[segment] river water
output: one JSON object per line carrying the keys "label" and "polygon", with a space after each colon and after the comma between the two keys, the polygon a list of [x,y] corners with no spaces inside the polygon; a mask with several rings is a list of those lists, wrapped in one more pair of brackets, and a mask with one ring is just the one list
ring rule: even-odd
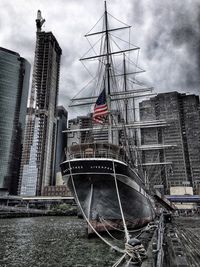
{"label": "river water", "polygon": [[112,266],[119,257],[115,252],[111,251],[109,247],[101,241],[98,237],[90,239],[87,238],[84,221],[75,217],[34,217],[32,218],[26,218],[4,219],[0,219],[0,266],[17,267],[34,267],[59,266],[66,267],[75,266],[80,267],[85,266],[90,267],[97,266],[101,267],[106,266]]}

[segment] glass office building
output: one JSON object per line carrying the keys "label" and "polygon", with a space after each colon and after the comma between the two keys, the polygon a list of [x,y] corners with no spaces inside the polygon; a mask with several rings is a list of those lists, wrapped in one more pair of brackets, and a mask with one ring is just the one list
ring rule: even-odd
{"label": "glass office building", "polygon": [[54,173],[55,171],[53,182],[52,180],[52,185],[58,185],[62,185],[62,177],[61,172],[60,165],[65,159],[65,149],[67,145],[67,136],[66,132],[64,135],[63,131],[66,130],[67,127],[68,113],[64,107],[62,106],[58,106],[57,109],[57,122],[56,133],[57,131],[56,138],[56,147],[55,160]]}
{"label": "glass office building", "polygon": [[20,162],[24,131],[29,86],[30,70],[30,65],[28,61],[23,58],[22,59],[18,53],[0,47],[0,195],[7,191],[11,194],[16,194],[19,174]]}

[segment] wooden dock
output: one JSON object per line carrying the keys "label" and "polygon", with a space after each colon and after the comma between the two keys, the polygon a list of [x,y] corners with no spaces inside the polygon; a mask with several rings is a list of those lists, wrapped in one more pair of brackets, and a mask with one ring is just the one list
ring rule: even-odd
{"label": "wooden dock", "polygon": [[134,266],[149,267],[200,267],[200,216],[182,217],[178,217],[172,216],[166,219],[164,215],[163,223],[161,219],[158,224],[158,228],[151,234],[141,235],[140,241],[144,244],[147,251],[147,258],[139,265],[130,264],[125,266],[132,267]]}
{"label": "wooden dock", "polygon": [[175,217],[172,223],[172,225],[167,227],[171,232],[173,228],[173,230],[177,239],[182,249],[180,253],[175,253],[177,254],[179,258],[185,258],[185,263],[186,261],[187,265],[174,265],[177,266],[190,266],[199,267],[200,265],[200,216],[195,216],[191,217]]}

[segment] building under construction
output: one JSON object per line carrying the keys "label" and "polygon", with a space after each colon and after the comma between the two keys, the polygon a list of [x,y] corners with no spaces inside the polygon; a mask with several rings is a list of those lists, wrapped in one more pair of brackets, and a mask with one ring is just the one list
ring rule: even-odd
{"label": "building under construction", "polygon": [[41,18],[41,13],[39,10],[36,21],[37,32],[36,33],[36,44],[34,64],[32,86],[31,91],[30,102],[27,114],[25,135],[22,158],[20,171],[20,175],[18,191],[20,195],[41,195],[43,191],[44,186],[50,185],[52,182],[54,174],[55,149],[56,131],[56,109],[59,85],[60,61],[62,51],[57,41],[52,32],[46,32],[42,31],[42,26],[45,20]]}

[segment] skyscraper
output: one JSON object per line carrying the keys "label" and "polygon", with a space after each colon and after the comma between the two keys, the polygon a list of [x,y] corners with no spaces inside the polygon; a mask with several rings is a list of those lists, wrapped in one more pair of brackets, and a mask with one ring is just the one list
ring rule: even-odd
{"label": "skyscraper", "polygon": [[66,134],[63,133],[64,130],[66,130],[67,126],[68,113],[67,112],[63,106],[58,106],[57,109],[57,115],[56,140],[56,148],[55,157],[54,178],[52,182],[52,186],[60,182],[58,181],[62,181],[62,177],[60,168],[60,164],[65,160],[65,151],[67,144],[67,138]]}
{"label": "skyscraper", "polygon": [[28,61],[23,58],[22,59],[18,53],[0,47],[0,192],[7,191],[11,194],[16,194],[19,174],[20,162],[22,147],[22,143],[24,132],[25,121],[27,104],[29,87],[30,69],[30,65]]}
{"label": "skyscraper", "polygon": [[[165,127],[161,128],[141,129],[141,139],[142,145],[151,145],[155,144],[170,145],[174,145],[171,147],[155,150],[153,149],[148,149],[142,152],[142,160],[149,175],[151,185],[160,184],[164,184],[166,190],[173,186],[178,186],[189,185],[193,187],[195,193],[200,183],[200,110],[199,97],[195,95],[191,95],[181,94],[177,92],[172,92],[168,93],[159,94],[155,97],[141,103],[140,104],[140,119],[142,120],[165,119],[169,124]],[[156,162],[169,163],[158,166],[151,164]]]}
{"label": "skyscraper", "polygon": [[24,195],[41,195],[45,185],[50,185],[54,171],[54,162],[56,130],[56,109],[59,85],[60,61],[62,51],[57,41],[52,32],[47,32],[41,31],[44,20],[41,16],[41,12],[39,10],[36,22],[37,29],[36,38],[36,44],[34,65],[30,105],[27,116],[26,133],[24,143],[24,147],[21,166],[19,188],[19,194]]}

